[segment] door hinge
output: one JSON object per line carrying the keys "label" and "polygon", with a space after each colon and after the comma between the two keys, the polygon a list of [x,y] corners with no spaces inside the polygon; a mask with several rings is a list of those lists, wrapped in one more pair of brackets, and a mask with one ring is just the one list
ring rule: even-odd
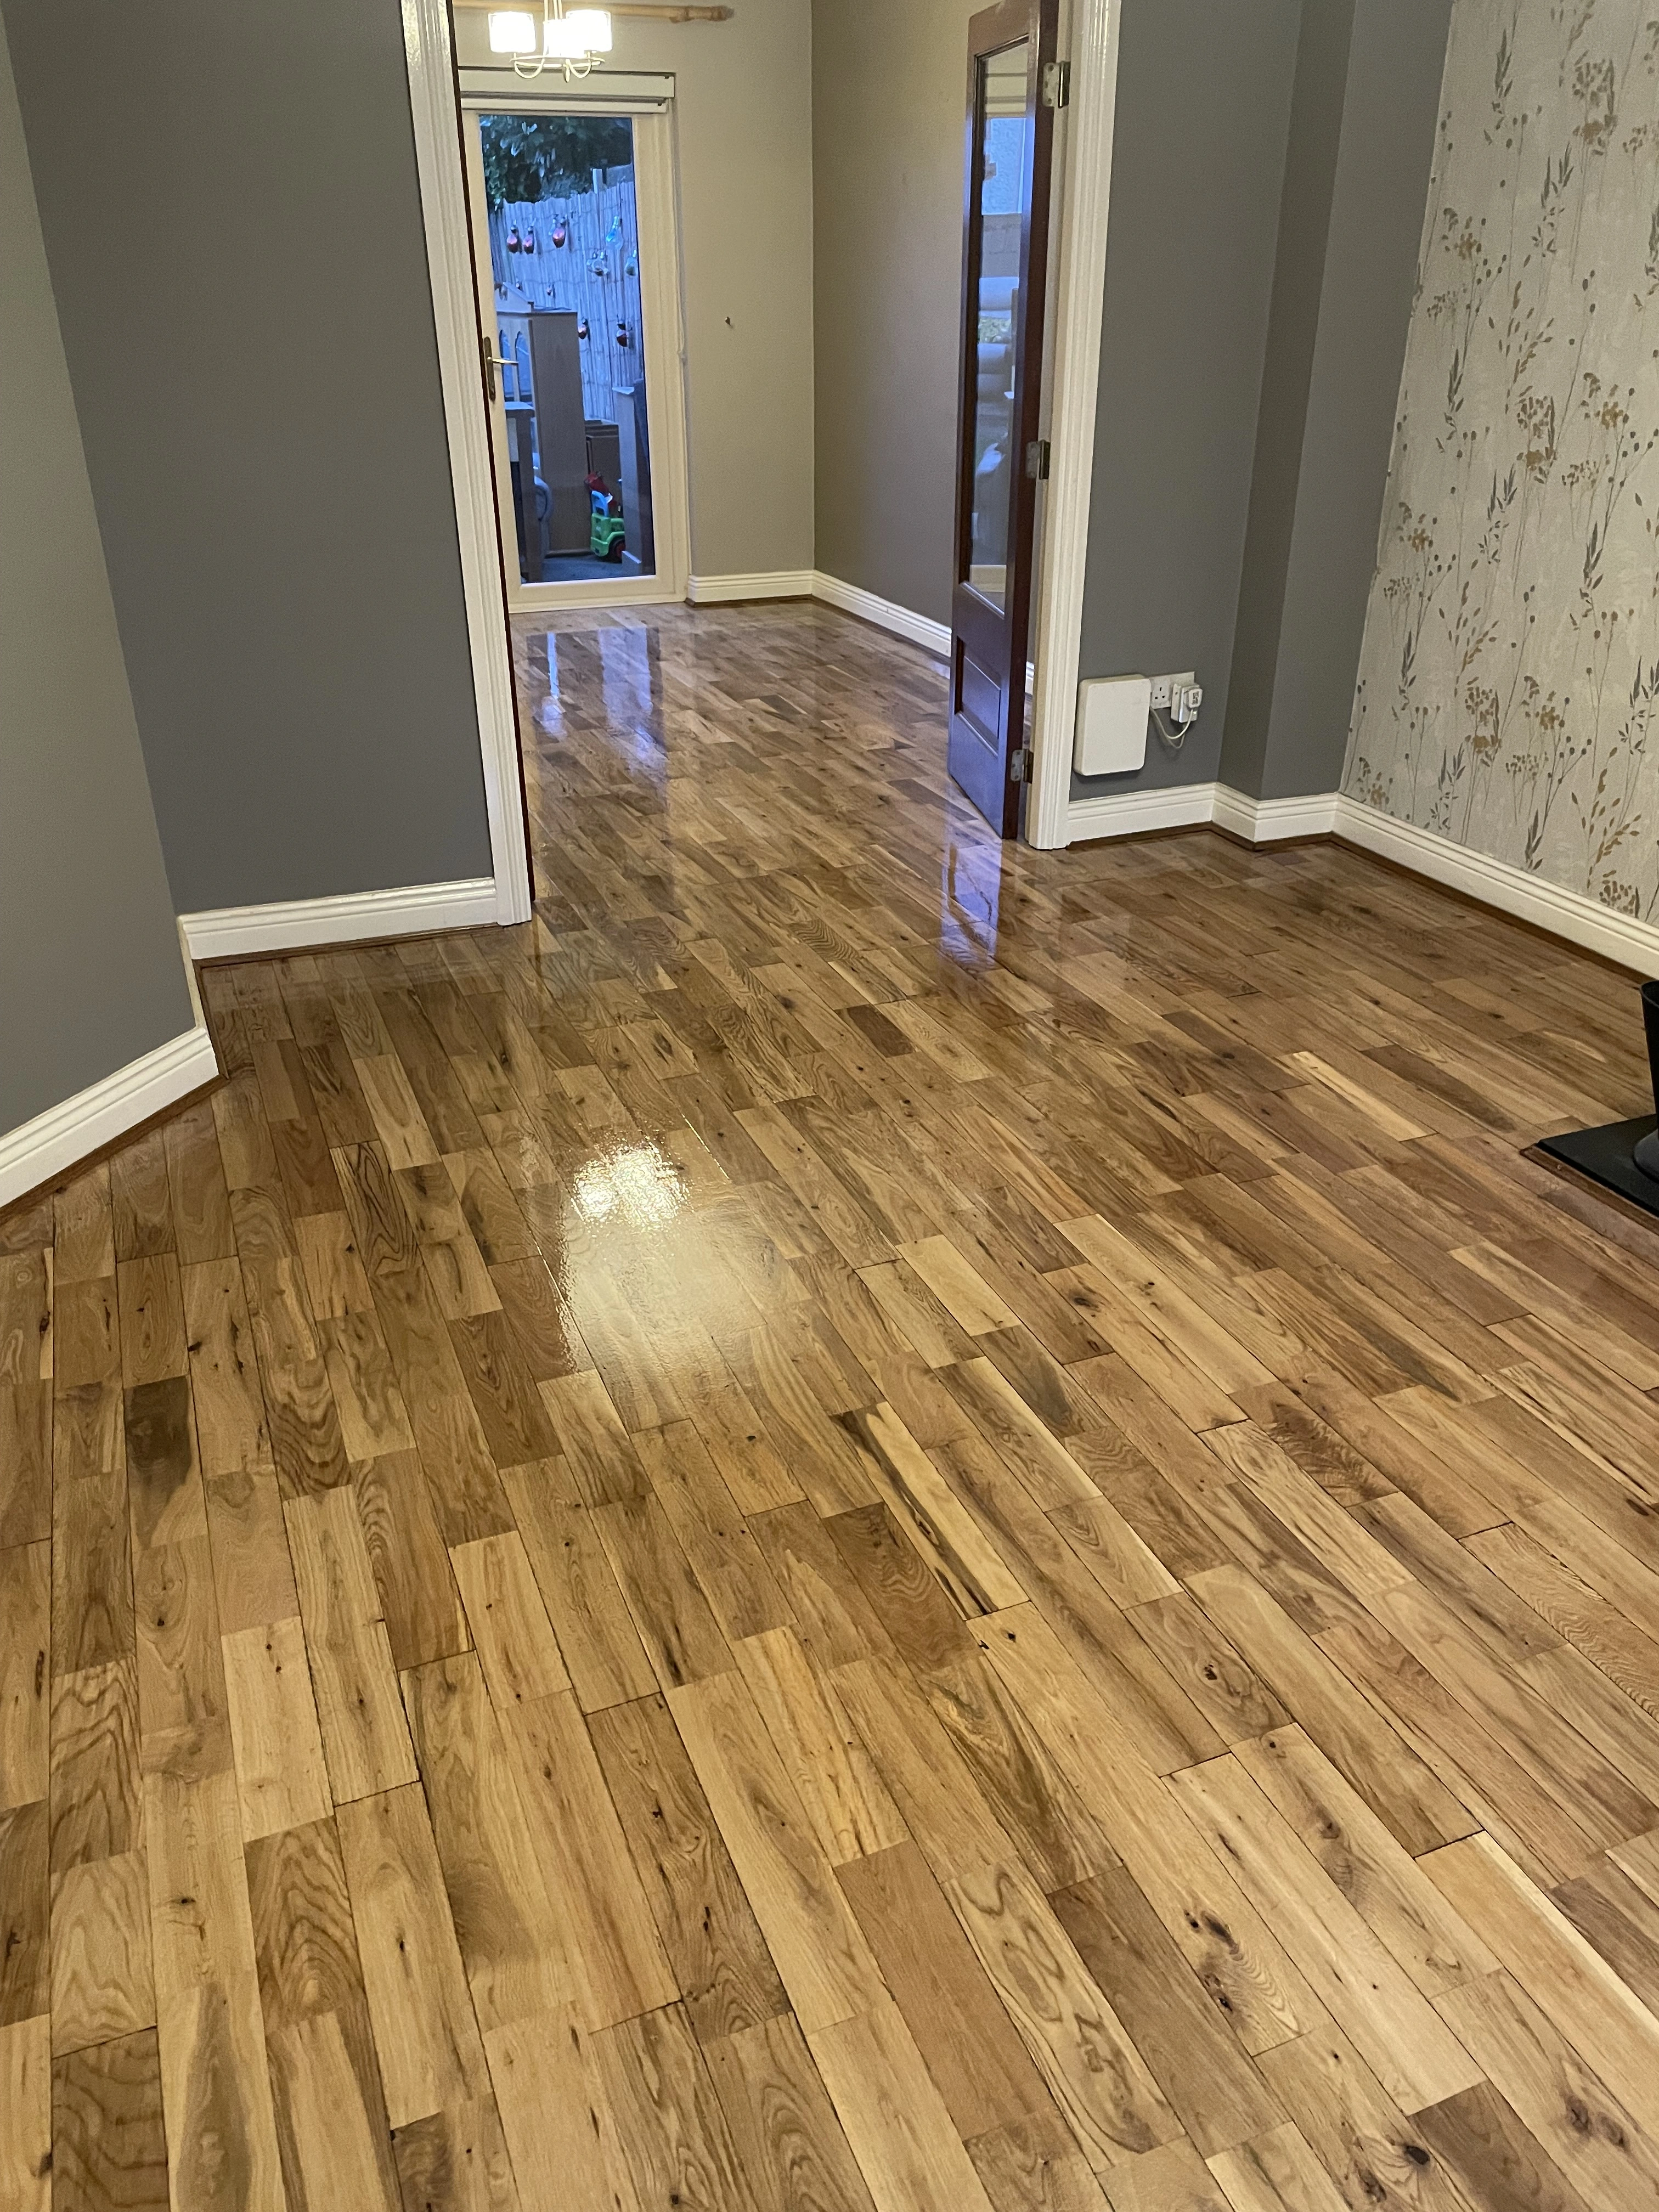
{"label": "door hinge", "polygon": [[1047,481],[1049,475],[1050,446],[1048,440],[1036,440],[1028,442],[1025,450],[1025,471],[1028,477],[1034,481]]}
{"label": "door hinge", "polygon": [[1042,70],[1042,105],[1048,109],[1056,111],[1063,109],[1068,105],[1070,67],[1068,61],[1054,60],[1045,64]]}
{"label": "door hinge", "polygon": [[1021,747],[1011,755],[1010,768],[1011,780],[1015,782],[1030,782],[1033,757],[1030,747]]}

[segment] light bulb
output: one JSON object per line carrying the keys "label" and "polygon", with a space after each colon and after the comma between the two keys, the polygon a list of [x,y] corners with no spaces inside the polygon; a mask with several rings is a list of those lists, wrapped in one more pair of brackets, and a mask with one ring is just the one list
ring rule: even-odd
{"label": "light bulb", "polygon": [[536,21],[531,13],[518,11],[490,11],[488,21],[490,51],[495,53],[514,54],[535,53],[537,47]]}
{"label": "light bulb", "polygon": [[550,58],[579,60],[586,58],[589,52],[589,46],[574,15],[568,15],[561,18],[548,18],[543,25],[543,54]]}
{"label": "light bulb", "polygon": [[592,8],[578,8],[567,10],[564,21],[580,32],[586,51],[594,53],[609,53],[612,49],[611,18],[608,10]]}

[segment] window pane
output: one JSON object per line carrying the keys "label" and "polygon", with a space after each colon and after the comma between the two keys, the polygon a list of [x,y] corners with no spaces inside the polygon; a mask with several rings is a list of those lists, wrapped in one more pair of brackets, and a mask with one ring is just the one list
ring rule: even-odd
{"label": "window pane", "polygon": [[1021,240],[1026,210],[1028,75],[1030,64],[1030,42],[1023,41],[980,62],[977,115],[981,219],[976,264],[969,276],[977,302],[976,363],[970,365],[974,467],[967,582],[998,607],[1006,605],[1007,533],[1013,466],[1013,397]]}

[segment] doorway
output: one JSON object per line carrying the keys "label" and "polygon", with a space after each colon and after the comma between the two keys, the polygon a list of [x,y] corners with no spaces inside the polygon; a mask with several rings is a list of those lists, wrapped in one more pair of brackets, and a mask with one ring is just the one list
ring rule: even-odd
{"label": "doorway", "polygon": [[678,257],[667,107],[599,106],[593,101],[520,94],[465,97],[463,128],[484,385],[508,612],[684,599],[689,563],[684,406],[680,365]]}

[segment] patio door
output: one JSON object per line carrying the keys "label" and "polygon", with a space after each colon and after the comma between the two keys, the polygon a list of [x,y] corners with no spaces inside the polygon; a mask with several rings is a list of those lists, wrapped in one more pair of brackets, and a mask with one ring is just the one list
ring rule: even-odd
{"label": "patio door", "polygon": [[669,120],[663,107],[526,93],[522,82],[475,94],[465,72],[463,118],[485,404],[489,411],[502,560],[510,613],[529,613],[568,605],[679,599],[686,595],[689,549],[678,257]]}
{"label": "patio door", "polygon": [[1038,439],[1051,153],[1058,0],[1005,0],[969,21],[955,581],[953,586],[948,772],[1002,837],[1017,836],[1029,753],[1025,746],[1026,679],[1037,483],[1046,472],[1046,450]]}

